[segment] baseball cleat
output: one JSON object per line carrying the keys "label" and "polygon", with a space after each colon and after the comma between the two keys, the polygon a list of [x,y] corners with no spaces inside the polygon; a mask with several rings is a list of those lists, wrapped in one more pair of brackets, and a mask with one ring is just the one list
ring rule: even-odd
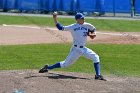
{"label": "baseball cleat", "polygon": [[48,65],[46,65],[38,71],[40,72],[38,73],[43,73],[48,72]]}
{"label": "baseball cleat", "polygon": [[101,75],[97,76],[96,74],[95,76],[95,80],[101,80],[106,81],[108,80],[104,79],[105,78]]}

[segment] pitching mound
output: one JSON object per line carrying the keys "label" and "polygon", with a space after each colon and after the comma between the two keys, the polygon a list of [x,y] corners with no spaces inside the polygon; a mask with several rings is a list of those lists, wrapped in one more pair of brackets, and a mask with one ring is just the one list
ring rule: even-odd
{"label": "pitching mound", "polygon": [[38,71],[34,70],[23,70],[21,71],[1,71],[0,74],[0,93],[12,93],[12,91],[16,90],[16,89],[20,91],[21,90],[25,92],[23,93],[139,93],[140,91],[140,78],[128,78],[112,76],[104,76],[106,77],[108,81],[95,80],[93,75],[89,74],[76,73],[58,72],[52,72],[40,74]]}

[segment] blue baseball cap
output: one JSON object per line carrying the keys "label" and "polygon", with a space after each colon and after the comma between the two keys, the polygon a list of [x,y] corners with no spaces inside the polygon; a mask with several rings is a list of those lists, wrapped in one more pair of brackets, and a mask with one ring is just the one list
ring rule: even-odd
{"label": "blue baseball cap", "polygon": [[78,19],[84,19],[84,15],[81,13],[77,13],[75,16],[76,21]]}

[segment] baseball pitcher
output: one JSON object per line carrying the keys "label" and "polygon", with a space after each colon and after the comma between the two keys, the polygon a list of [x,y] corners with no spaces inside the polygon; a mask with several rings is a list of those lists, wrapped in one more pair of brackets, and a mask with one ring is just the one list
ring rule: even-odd
{"label": "baseball pitcher", "polygon": [[66,26],[63,26],[58,22],[57,17],[57,13],[55,12],[54,11],[53,16],[54,22],[56,26],[59,29],[57,30],[65,31],[69,31],[71,34],[73,38],[73,41],[72,46],[68,55],[65,60],[57,63],[53,65],[46,65],[42,68],[40,69],[39,73],[49,72],[47,71],[55,68],[64,68],[72,64],[82,55],[87,58],[91,60],[93,61],[91,62],[93,62],[96,74],[95,77],[96,80],[102,80],[106,81],[100,73],[100,66],[99,61],[100,63],[99,57],[95,52],[85,46],[86,42],[87,42],[87,38],[88,36],[92,39],[94,39],[96,36],[96,32],[95,32],[96,30],[94,26],[92,24],[85,22],[84,17],[85,16],[81,13],[77,13],[75,16],[76,23]]}

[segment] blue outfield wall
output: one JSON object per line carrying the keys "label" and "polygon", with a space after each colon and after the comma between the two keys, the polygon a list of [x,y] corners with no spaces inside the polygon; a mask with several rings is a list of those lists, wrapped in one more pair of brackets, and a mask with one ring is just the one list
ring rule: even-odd
{"label": "blue outfield wall", "polygon": [[40,10],[45,10],[49,11],[50,7],[49,1],[51,0],[40,0],[39,3],[40,1],[40,6],[39,4]]}
{"label": "blue outfield wall", "polygon": [[134,4],[134,8],[135,14],[140,14],[140,0],[135,0]]}
{"label": "blue outfield wall", "polygon": [[124,12],[129,13],[130,12],[131,14],[131,0],[115,0],[115,5],[114,3],[115,11],[115,12],[119,12],[126,13]]}
{"label": "blue outfield wall", "polygon": [[19,10],[39,10],[39,2],[40,4],[39,0],[19,0],[19,1],[18,4],[19,2],[18,8],[19,6]]}
{"label": "blue outfield wall", "polygon": [[3,0],[3,8],[8,10],[9,9],[16,9],[17,8],[16,5],[16,0]]}
{"label": "blue outfield wall", "polygon": [[0,0],[0,9],[3,9],[4,7],[4,3],[3,5],[4,1],[5,0]]}
{"label": "blue outfield wall", "polygon": [[131,0],[104,0],[104,6],[102,3],[103,6],[101,7],[104,7],[104,11],[106,12],[110,12],[123,13],[131,13]]}
{"label": "blue outfield wall", "polygon": [[[89,12],[105,12],[122,13],[131,13],[131,0],[0,0],[0,8],[8,9],[12,9],[27,10],[39,10],[56,11],[75,11],[84,12],[82,11]],[[137,6],[140,4],[140,0],[134,0],[136,1],[135,4],[135,11],[139,13],[140,7],[140,6]]]}
{"label": "blue outfield wall", "polygon": [[13,9],[19,9],[19,6],[18,8],[19,4],[19,2],[18,4],[19,0],[0,0],[0,9],[6,9],[4,10]]}
{"label": "blue outfield wall", "polygon": [[[106,11],[107,13],[106,8],[107,10],[105,3],[106,5],[106,0],[95,0],[95,11],[98,12],[105,12]],[[109,6],[109,8],[110,8],[110,7]],[[110,10],[110,12],[111,12],[111,11]]]}
{"label": "blue outfield wall", "polygon": [[92,12],[96,11],[96,0],[78,0],[80,1],[76,3],[80,3],[76,6],[80,5],[79,6],[77,9],[79,11],[87,11]]}

